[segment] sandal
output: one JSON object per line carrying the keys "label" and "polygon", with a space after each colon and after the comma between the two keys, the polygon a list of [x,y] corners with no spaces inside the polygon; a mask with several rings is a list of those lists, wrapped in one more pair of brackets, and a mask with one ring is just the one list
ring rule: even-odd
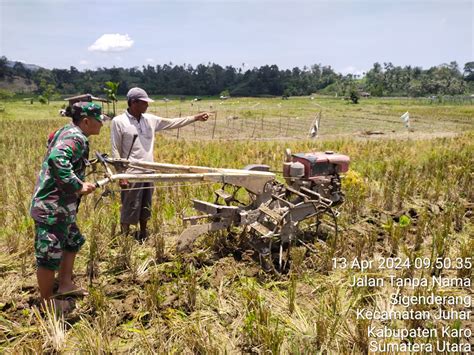
{"label": "sandal", "polygon": [[86,290],[82,288],[78,288],[73,290],[61,293],[56,294],[52,297],[55,299],[78,298],[83,297],[90,295],[88,294],[90,293]]}

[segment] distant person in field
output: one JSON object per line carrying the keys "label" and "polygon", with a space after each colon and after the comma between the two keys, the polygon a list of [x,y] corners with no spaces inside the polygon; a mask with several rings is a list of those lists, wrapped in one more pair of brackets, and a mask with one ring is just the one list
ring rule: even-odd
{"label": "distant person in field", "polygon": [[[58,295],[82,296],[88,293],[75,285],[72,279],[74,263],[76,255],[85,241],[76,223],[76,216],[81,196],[92,193],[96,188],[93,183],[85,182],[85,172],[89,151],[89,144],[88,137],[92,135],[98,135],[103,124],[103,118],[100,105],[89,102],[77,102],[66,113],[72,117],[72,122],[57,130],[49,137],[47,151],[42,164],[35,188],[30,209],[30,213],[35,222],[35,250],[37,269],[37,277],[41,298],[44,303],[53,297],[55,277],[55,272],[58,271]],[[56,300],[56,304],[60,306],[60,301]]]}
{"label": "distant person in field", "polygon": [[[153,101],[143,89],[136,87],[129,90],[127,94],[128,109],[122,114],[117,116],[112,120],[111,129],[112,157],[117,158],[123,158],[138,161],[153,162],[153,156],[155,133],[159,131],[179,128],[197,121],[206,121],[209,117],[209,113],[205,112],[192,116],[170,119],[160,117],[146,113],[149,103]],[[120,215],[122,233],[126,235],[130,234],[130,226],[140,224],[140,230],[135,233],[135,238],[140,241],[144,241],[147,237],[147,223],[151,216],[151,207],[153,188],[152,182],[144,182],[130,183],[125,179],[118,182],[122,188],[121,197],[121,217]],[[143,170],[128,168],[127,173],[143,173]]]}

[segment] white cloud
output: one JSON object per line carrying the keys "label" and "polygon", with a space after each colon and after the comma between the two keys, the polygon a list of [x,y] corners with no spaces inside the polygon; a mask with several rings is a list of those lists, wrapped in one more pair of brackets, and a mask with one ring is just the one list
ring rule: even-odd
{"label": "white cloud", "polygon": [[132,47],[134,42],[129,36],[128,34],[123,35],[121,34],[104,34],[96,40],[92,45],[88,47],[88,51],[112,52],[124,51]]}
{"label": "white cloud", "polygon": [[155,61],[153,58],[147,58],[144,60],[148,63],[151,63]]}
{"label": "white cloud", "polygon": [[89,61],[83,59],[79,61],[79,65],[88,65],[89,63]]}

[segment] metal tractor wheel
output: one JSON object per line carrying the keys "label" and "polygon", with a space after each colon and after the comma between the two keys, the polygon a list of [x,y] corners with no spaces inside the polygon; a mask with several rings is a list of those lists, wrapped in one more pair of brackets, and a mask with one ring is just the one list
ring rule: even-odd
{"label": "metal tractor wheel", "polygon": [[272,196],[270,201],[262,205],[258,208],[259,214],[256,221],[249,225],[247,234],[250,236],[250,244],[258,253],[260,263],[265,272],[284,273],[289,270],[290,262],[290,250],[295,238],[295,233],[296,223],[289,220],[289,209],[282,200]]}
{"label": "metal tractor wheel", "polygon": [[337,245],[338,226],[336,213],[330,208],[324,209],[299,221],[291,220],[295,217],[291,212],[291,207],[285,206],[285,202],[274,197],[270,202],[259,207],[260,213],[256,222],[250,225],[249,233],[251,237],[250,241],[253,247],[259,254],[259,260],[264,270],[268,272],[285,273],[289,271],[291,264],[290,252],[293,246],[305,246],[308,250],[313,251],[312,244],[317,240],[322,240],[333,248]]}

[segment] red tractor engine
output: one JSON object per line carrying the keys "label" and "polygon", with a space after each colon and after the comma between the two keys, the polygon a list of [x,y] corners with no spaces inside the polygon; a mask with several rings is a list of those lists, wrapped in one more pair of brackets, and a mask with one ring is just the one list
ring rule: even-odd
{"label": "red tractor engine", "polygon": [[344,200],[341,185],[340,174],[348,171],[350,159],[348,156],[331,152],[333,151],[293,154],[288,149],[286,152],[286,161],[283,168],[283,173],[288,185],[298,190],[302,187],[308,188],[333,202],[333,206],[342,203]]}

